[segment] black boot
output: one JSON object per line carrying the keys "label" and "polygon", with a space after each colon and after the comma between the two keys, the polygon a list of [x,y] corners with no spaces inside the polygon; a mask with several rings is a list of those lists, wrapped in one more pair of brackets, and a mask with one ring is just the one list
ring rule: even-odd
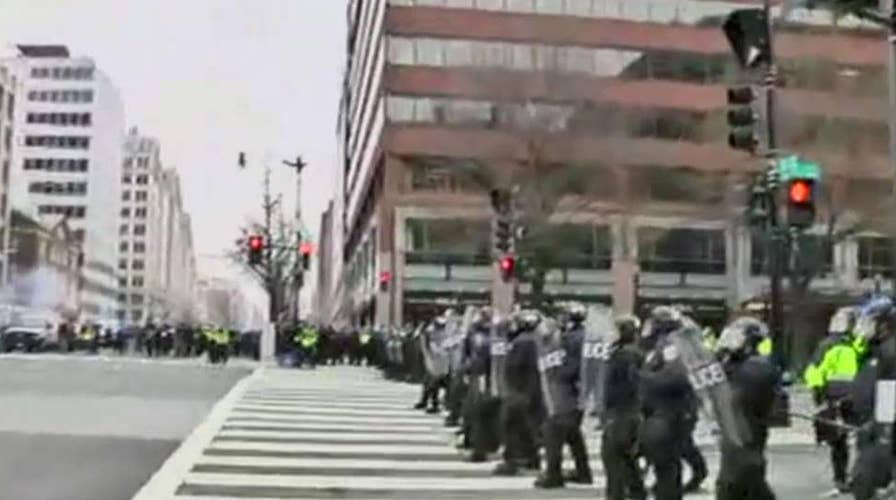
{"label": "black boot", "polygon": [[563,488],[565,486],[562,478],[552,478],[545,475],[539,475],[539,477],[535,480],[534,485],[536,488],[545,489]]}
{"label": "black boot", "polygon": [[436,414],[440,413],[440,408],[436,405],[432,405],[424,411],[428,414]]}
{"label": "black boot", "polygon": [[413,409],[420,410],[424,409],[426,407],[426,403],[425,401],[421,401],[419,402],[413,406]]}
{"label": "black boot", "polygon": [[593,477],[590,471],[588,471],[583,474],[579,473],[575,471],[567,471],[563,477],[564,481],[579,484],[593,484]]}
{"label": "black boot", "polygon": [[513,476],[517,475],[518,471],[517,467],[511,463],[505,462],[501,462],[494,468],[492,474],[498,476]]}

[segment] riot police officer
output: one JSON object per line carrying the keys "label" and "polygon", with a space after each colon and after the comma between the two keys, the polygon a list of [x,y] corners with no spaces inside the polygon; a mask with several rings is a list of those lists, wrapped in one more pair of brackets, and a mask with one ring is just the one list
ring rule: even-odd
{"label": "riot police officer", "polygon": [[505,440],[502,461],[493,471],[495,475],[516,475],[520,461],[527,469],[538,469],[540,464],[536,442],[538,421],[541,411],[541,398],[537,365],[538,360],[535,338],[535,330],[542,320],[540,314],[533,310],[519,311],[514,321],[516,327],[508,332],[509,344],[505,360],[504,382],[505,386],[501,409],[500,424]]}
{"label": "riot police officer", "polygon": [[604,410],[605,422],[601,444],[601,455],[606,475],[605,495],[608,500],[624,500],[630,498],[643,500],[647,497],[640,471],[637,465],[637,454],[638,434],[640,425],[639,374],[644,362],[644,355],[636,345],[637,335],[640,329],[640,322],[636,316],[626,314],[615,321],[617,339],[609,339],[605,385]]}
{"label": "riot police officer", "polygon": [[428,327],[420,338],[421,348],[426,366],[426,375],[423,382],[423,392],[421,400],[414,408],[420,409],[426,408],[426,413],[435,414],[440,412],[439,388],[447,391],[448,362],[447,355],[443,348],[447,336],[448,318],[445,314],[435,318],[432,324]]}
{"label": "riot police officer", "polygon": [[693,410],[695,398],[684,364],[675,356],[675,350],[668,338],[669,334],[680,328],[683,323],[682,316],[676,309],[666,306],[655,307],[641,332],[646,355],[644,366],[640,373],[643,398],[641,402],[643,421],[640,435],[643,454],[653,468],[656,479],[653,496],[658,500],[679,500],[683,497],[681,459],[684,446],[684,437],[689,430],[687,419]]}
{"label": "riot police officer", "polygon": [[860,352],[853,334],[857,310],[851,307],[846,307],[838,310],[832,318],[828,329],[829,334],[818,346],[810,363],[804,371],[804,380],[807,386],[812,392],[816,404],[822,407],[817,413],[818,418],[815,422],[816,440],[820,443],[824,442],[829,446],[835,486],[842,494],[849,491],[847,472],[849,453],[848,432],[842,427],[830,423],[851,421],[851,405],[849,399],[852,383],[858,371],[860,358]]}
{"label": "riot police officer", "polygon": [[775,496],[766,479],[765,447],[780,377],[778,371],[768,358],[759,352],[759,347],[769,336],[768,328],[760,320],[750,317],[742,317],[729,324],[719,337],[717,354],[731,389],[733,413],[736,417],[734,425],[738,430],[735,436],[721,432],[721,460],[716,486],[716,499],[721,500],[774,500]]}
{"label": "riot police officer", "polygon": [[878,399],[878,395],[890,392],[896,373],[896,311],[892,299],[885,297],[876,297],[861,307],[855,330],[856,335],[867,343],[867,350],[858,373],[854,379],[851,397],[855,421],[860,426],[856,437],[857,457],[854,465],[851,489],[856,500],[868,500],[874,497],[878,488],[884,488],[892,479],[893,447],[893,413],[892,400]]}
{"label": "riot police officer", "polygon": [[469,381],[469,386],[463,406],[463,429],[465,443],[470,445],[472,452],[469,458],[470,462],[484,462],[487,458],[487,454],[497,448],[498,443],[494,438],[487,412],[489,391],[491,331],[493,316],[491,308],[485,306],[479,310],[464,342],[464,351],[462,372]]}
{"label": "riot police officer", "polygon": [[[534,482],[537,488],[553,488],[562,487],[566,479],[579,483],[589,484],[593,482],[581,425],[583,413],[579,403],[580,374],[586,310],[581,304],[572,304],[567,311],[568,329],[562,336],[558,325],[551,329],[552,320],[543,320],[536,338],[539,354],[538,366],[542,389],[542,399],[545,405],[544,439],[546,463],[545,472]],[[575,472],[565,478],[562,473],[562,448],[564,443],[569,445],[575,464]]]}

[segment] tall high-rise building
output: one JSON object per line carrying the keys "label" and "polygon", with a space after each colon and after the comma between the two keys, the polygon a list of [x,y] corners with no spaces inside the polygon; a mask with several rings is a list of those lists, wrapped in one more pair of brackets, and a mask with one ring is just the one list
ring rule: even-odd
{"label": "tall high-rise building", "polygon": [[[5,68],[0,65],[0,249],[5,250],[10,248],[11,226],[11,206],[9,199],[10,171],[12,167],[13,128],[14,122],[16,77]],[[9,252],[3,250],[0,254],[0,287],[5,286],[9,278]]]}
{"label": "tall high-rise building", "polygon": [[71,56],[67,47],[60,45],[19,45],[13,55],[0,60],[0,65],[16,77],[18,101],[14,111],[14,133],[12,163],[11,203],[16,208],[50,226],[63,217],[83,243],[84,261],[81,285],[81,311],[83,319],[110,319],[115,315],[117,292],[116,264],[118,241],[116,232],[120,205],[118,183],[121,162],[124,127],[123,107],[119,92],[91,58]]}
{"label": "tall high-rise building", "polygon": [[[727,146],[726,89],[755,77],[741,70],[720,27],[727,14],[738,8],[756,7],[755,1],[655,0],[352,0],[348,2],[347,64],[340,112],[341,164],[334,225],[343,229],[333,243],[342,246],[336,263],[344,269],[335,297],[344,317],[359,323],[394,323],[423,319],[452,301],[487,303],[495,277],[488,195],[479,170],[507,180],[536,164],[547,168],[574,167],[591,171],[569,184],[555,218],[570,226],[569,237],[557,242],[559,260],[539,284],[550,299],[612,303],[619,312],[660,302],[692,303],[702,318],[721,321],[733,307],[768,293],[768,255],[764,238],[750,230],[743,217],[745,187],[765,163]],[[823,164],[825,200],[815,228],[818,263],[812,284],[814,292],[855,294],[874,288],[875,277],[893,276],[893,243],[885,231],[863,231],[826,242],[826,220],[859,220],[872,226],[881,213],[892,214],[892,172],[887,163],[886,34],[850,16],[835,20],[828,11],[794,8],[775,22],[775,48],[780,78],[778,146]],[[380,290],[375,279],[382,270],[393,274],[392,286]],[[532,295],[531,280],[524,280],[518,290],[522,302]],[[783,1],[773,0],[773,14],[779,17]]]}
{"label": "tall high-rise building", "polygon": [[190,217],[182,208],[179,178],[174,170],[163,168],[159,141],[140,134],[137,128],[131,128],[124,143],[124,157],[121,173],[121,204],[119,233],[119,297],[118,318],[130,324],[142,324],[148,321],[177,321],[189,319],[195,286],[195,264]]}

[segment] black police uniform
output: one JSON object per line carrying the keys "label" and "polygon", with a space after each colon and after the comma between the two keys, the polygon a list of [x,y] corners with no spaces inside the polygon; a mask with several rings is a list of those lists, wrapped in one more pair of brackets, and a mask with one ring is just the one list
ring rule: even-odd
{"label": "black police uniform", "polygon": [[503,432],[504,451],[503,462],[495,472],[500,473],[515,474],[518,462],[524,462],[528,468],[537,469],[540,463],[537,443],[539,419],[541,412],[541,401],[537,365],[537,350],[533,331],[517,333],[510,341],[505,362],[505,373],[506,391],[501,408],[500,425]]}
{"label": "black police uniform", "polygon": [[608,500],[624,500],[631,498],[642,500],[647,497],[637,460],[638,435],[640,425],[639,372],[643,365],[644,355],[635,345],[627,344],[616,349],[610,354],[606,371],[605,416],[601,446],[601,455],[606,475],[605,493]]}
{"label": "black police uniform", "polygon": [[[883,378],[885,373],[892,370],[893,362],[896,357],[896,338],[890,337],[881,342],[871,343],[861,367],[853,382],[851,399],[854,419],[854,424],[860,426],[856,439],[857,455],[852,474],[852,492],[856,500],[869,500],[875,497],[876,489],[885,487],[892,479],[892,468],[894,452],[893,445],[887,446],[881,442],[881,434],[888,431],[875,423],[875,395],[878,379]],[[893,428],[888,430],[893,436]]]}
{"label": "black police uniform", "polygon": [[741,447],[723,438],[721,442],[721,462],[716,484],[716,500],[774,500],[775,496],[766,480],[766,468],[765,451],[769,424],[772,414],[779,377],[777,370],[767,358],[755,355],[743,360],[731,361],[725,364],[725,369],[733,394],[733,404],[736,413],[744,417],[750,432],[749,437]]}
{"label": "black police uniform", "polygon": [[500,443],[497,437],[496,405],[490,402],[490,398],[487,391],[491,371],[490,354],[490,333],[488,325],[475,325],[464,346],[465,352],[463,371],[471,380],[463,411],[464,432],[473,452],[471,456],[471,461],[484,461],[488,453],[495,451],[499,447]]}
{"label": "black police uniform", "polygon": [[[569,445],[575,464],[575,475],[572,479],[584,483],[591,483],[592,479],[587,452],[581,428],[583,413],[579,405],[579,389],[582,347],[585,328],[579,325],[565,334],[559,347],[563,352],[563,364],[553,369],[546,369],[544,376],[551,387],[551,394],[554,413],[545,419],[544,428],[544,437],[546,464],[545,474],[541,481],[541,486],[559,486],[563,484],[562,468],[562,450],[563,444]],[[545,400],[550,396],[543,394]]]}
{"label": "black police uniform", "polygon": [[666,337],[658,339],[656,346],[648,353],[641,375],[643,423],[640,434],[643,454],[652,466],[656,479],[654,494],[656,500],[677,500],[683,498],[681,457],[684,446],[684,438],[687,432],[687,416],[692,409],[694,394],[688,379],[686,369],[679,359],[664,359],[664,352],[668,348],[674,349]]}

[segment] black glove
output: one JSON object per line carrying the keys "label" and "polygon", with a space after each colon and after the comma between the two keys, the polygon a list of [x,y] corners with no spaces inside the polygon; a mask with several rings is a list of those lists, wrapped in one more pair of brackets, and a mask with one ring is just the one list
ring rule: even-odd
{"label": "black glove", "polygon": [[824,396],[822,388],[812,388],[812,395],[813,401],[816,406],[820,406],[824,400]]}

